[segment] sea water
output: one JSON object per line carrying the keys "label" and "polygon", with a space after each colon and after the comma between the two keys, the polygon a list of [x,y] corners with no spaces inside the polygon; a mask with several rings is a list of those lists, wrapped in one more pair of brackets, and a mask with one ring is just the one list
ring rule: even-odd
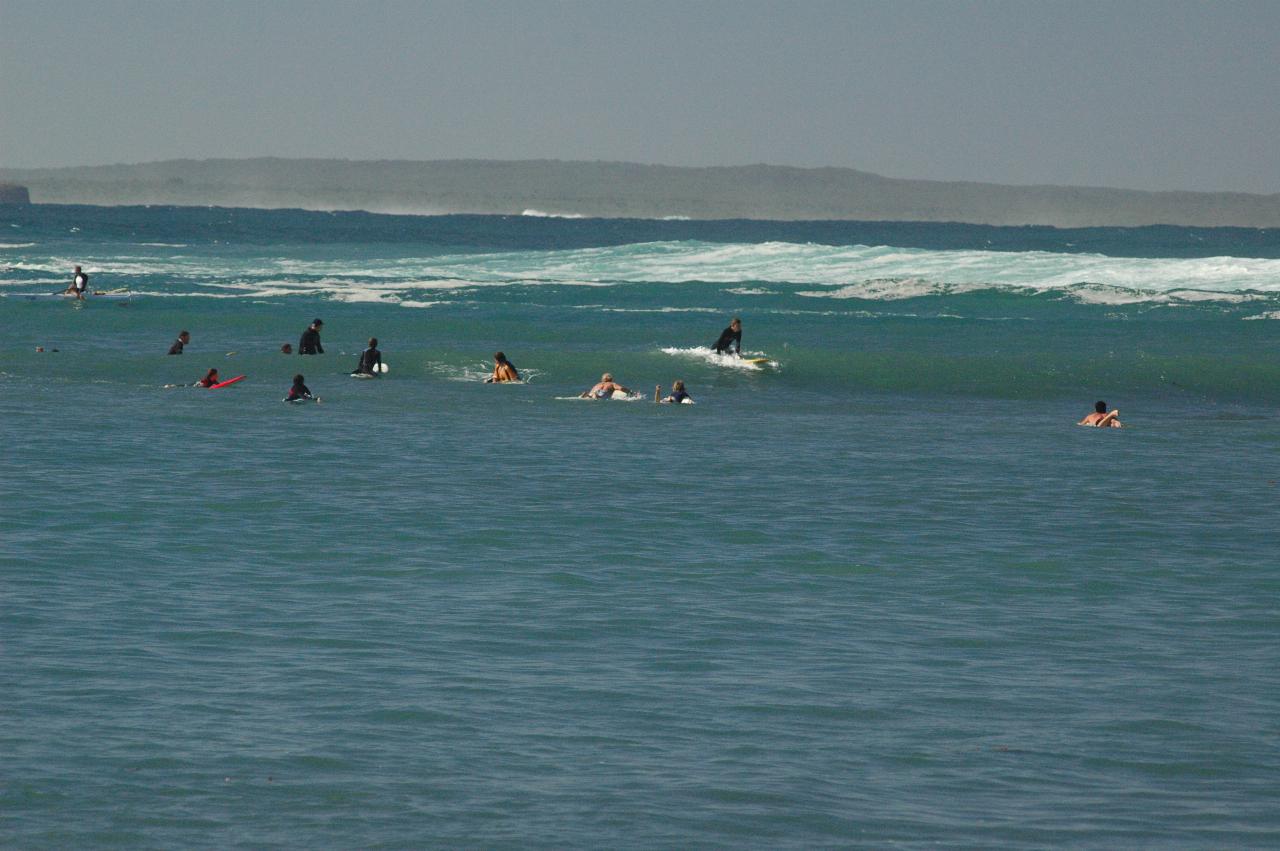
{"label": "sea water", "polygon": [[[1273,847],[1280,842],[1280,586],[1275,538],[1280,493],[1280,232],[1167,228],[1072,231],[921,224],[603,221],[515,217],[400,217],[291,211],[33,206],[0,208],[0,844],[11,847],[821,847]],[[604,372],[647,397],[683,379],[696,405],[575,401]],[[734,314],[743,318],[743,351],[771,359],[753,368],[706,350]],[[347,377],[373,335],[392,371],[376,382]],[[281,355],[315,317],[323,319],[324,356]],[[1120,409],[1124,430],[1074,426],[1099,398]],[[56,295],[80,263],[101,295],[80,304]],[[527,380],[507,387],[481,383],[501,348]],[[246,380],[218,392],[186,387],[212,368]],[[321,403],[280,403],[299,371]],[[183,356],[164,355],[181,329],[192,333]]]}

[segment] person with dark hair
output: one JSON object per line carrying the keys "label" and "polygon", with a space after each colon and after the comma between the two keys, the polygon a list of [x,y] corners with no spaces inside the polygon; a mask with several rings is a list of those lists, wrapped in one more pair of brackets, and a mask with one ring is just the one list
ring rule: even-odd
{"label": "person with dark hair", "polygon": [[1122,424],[1118,419],[1119,410],[1108,411],[1105,401],[1096,401],[1094,412],[1085,416],[1078,424],[1083,426],[1121,428]]}
{"label": "person with dark hair", "polygon": [[184,346],[190,342],[190,333],[186,330],[182,330],[168,351],[167,355],[178,355],[183,354]]}
{"label": "person with dark hair", "polygon": [[79,300],[84,300],[87,292],[89,279],[88,275],[82,272],[80,265],[75,265],[74,271],[73,281],[65,292],[68,295],[74,295]]}
{"label": "person with dark hair", "polygon": [[484,380],[487,383],[501,383],[519,381],[520,377],[514,365],[508,360],[503,352],[499,351],[494,354],[494,358],[495,364],[493,374]]}
{"label": "person with dark hair", "polygon": [[320,328],[323,324],[322,320],[317,317],[301,335],[298,353],[300,355],[306,355],[323,354],[324,352],[320,342]]}
{"label": "person with dark hair", "polygon": [[282,345],[280,350],[282,354],[288,355],[293,353],[293,348],[291,344],[286,342]]}
{"label": "person with dark hair", "polygon": [[215,367],[209,370],[204,378],[197,382],[195,386],[209,388],[220,382],[218,371]]}
{"label": "person with dark hair", "polygon": [[304,382],[304,377],[301,373],[294,376],[292,385],[287,396],[283,401],[290,402],[309,400],[314,398],[309,389]]}
{"label": "person with dark hair", "polygon": [[382,361],[381,354],[377,347],[379,341],[375,338],[369,338],[368,347],[362,352],[357,366],[352,374],[365,375],[376,377],[380,376]]}
{"label": "person with dark hair", "polygon": [[741,358],[741,319],[735,316],[729,325],[722,333],[712,348],[716,353],[722,355],[732,353]]}

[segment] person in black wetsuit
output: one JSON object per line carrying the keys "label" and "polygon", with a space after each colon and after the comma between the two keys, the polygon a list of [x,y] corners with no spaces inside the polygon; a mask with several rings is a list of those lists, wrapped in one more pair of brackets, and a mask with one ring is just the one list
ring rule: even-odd
{"label": "person in black wetsuit", "polygon": [[190,335],[188,331],[182,330],[166,354],[171,355],[178,355],[183,354],[184,347],[190,340]]}
{"label": "person in black wetsuit", "polygon": [[323,324],[322,320],[317,317],[311,324],[305,332],[301,335],[298,354],[305,355],[323,354],[324,352],[320,342],[320,328]]}
{"label": "person in black wetsuit", "polygon": [[313,399],[311,392],[304,382],[304,377],[301,373],[294,376],[293,383],[284,401],[290,402]]}
{"label": "person in black wetsuit", "polygon": [[718,354],[727,354],[731,352],[741,358],[741,319],[734,316],[729,326],[722,333],[712,348]]}
{"label": "person in black wetsuit", "polygon": [[360,374],[371,375],[376,377],[380,375],[380,368],[382,361],[381,354],[377,347],[379,341],[375,338],[370,338],[368,346],[362,353],[354,374]]}
{"label": "person in black wetsuit", "polygon": [[87,293],[89,278],[87,274],[83,273],[80,265],[74,266],[74,273],[73,282],[65,292],[70,295],[75,295],[77,299],[84,300]]}

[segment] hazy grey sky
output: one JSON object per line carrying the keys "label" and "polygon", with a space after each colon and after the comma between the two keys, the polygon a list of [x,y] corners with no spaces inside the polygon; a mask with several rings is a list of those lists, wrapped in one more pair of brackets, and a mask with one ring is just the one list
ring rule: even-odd
{"label": "hazy grey sky", "polygon": [[892,176],[958,180],[1280,192],[1280,2],[747,2],[503,3],[234,1],[172,2],[0,0],[0,166],[26,167],[261,155],[364,159],[509,158],[607,159],[686,165],[765,163],[848,166]]}

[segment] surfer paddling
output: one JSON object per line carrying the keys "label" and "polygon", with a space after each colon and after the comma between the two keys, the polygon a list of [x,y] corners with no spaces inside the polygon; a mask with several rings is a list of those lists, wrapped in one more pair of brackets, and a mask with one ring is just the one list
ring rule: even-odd
{"label": "surfer paddling", "polygon": [[519,381],[520,377],[514,365],[508,360],[503,352],[499,351],[494,354],[494,369],[492,375],[485,379],[485,383],[502,383]]}
{"label": "surfer paddling", "polygon": [[631,391],[627,388],[613,381],[612,373],[604,373],[600,381],[588,390],[580,394],[580,398],[597,399],[610,399],[616,392],[625,395],[630,395]]}
{"label": "surfer paddling", "polygon": [[741,319],[735,316],[728,327],[722,333],[712,348],[717,354],[726,355],[731,353],[740,358],[741,354]]}
{"label": "surfer paddling", "polygon": [[1105,401],[1096,401],[1094,412],[1086,415],[1077,425],[1105,428],[1122,428],[1122,424],[1118,419],[1119,410],[1108,411]]}
{"label": "surfer paddling", "polygon": [[673,382],[671,393],[665,397],[656,400],[663,404],[674,404],[693,403],[693,398],[687,393],[683,380],[677,380]]}
{"label": "surfer paddling", "polygon": [[288,394],[283,401],[290,402],[295,402],[315,399],[308,387],[305,384],[303,374],[296,374],[293,379],[293,383]]}
{"label": "surfer paddling", "polygon": [[195,386],[207,388],[212,387],[220,382],[220,379],[217,368],[214,368],[209,370],[205,377],[198,381]]}

